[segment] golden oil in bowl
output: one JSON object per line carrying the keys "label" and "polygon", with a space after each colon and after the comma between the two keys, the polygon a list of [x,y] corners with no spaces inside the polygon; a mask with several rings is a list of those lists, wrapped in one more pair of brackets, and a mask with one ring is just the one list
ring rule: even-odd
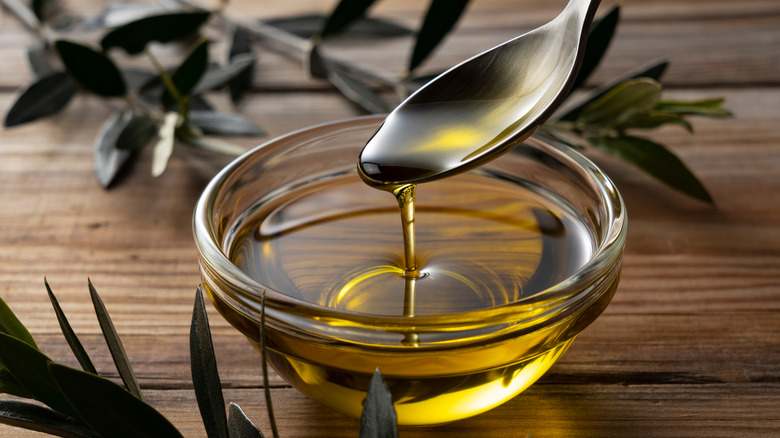
{"label": "golden oil in bowl", "polygon": [[200,252],[205,289],[223,316],[259,346],[259,298],[266,293],[266,343],[269,362],[283,378],[309,396],[350,416],[359,417],[373,370],[381,371],[393,396],[399,424],[437,424],[475,415],[509,400],[533,383],[563,354],[578,333],[603,311],[617,286],[625,230],[623,205],[608,180],[580,155],[537,140],[477,170],[423,186],[416,196],[417,277],[405,276],[403,246],[398,208],[392,198],[365,185],[356,173],[354,157],[382,119],[363,118],[311,128],[265,144],[231,164],[208,186],[195,214],[195,233]]}

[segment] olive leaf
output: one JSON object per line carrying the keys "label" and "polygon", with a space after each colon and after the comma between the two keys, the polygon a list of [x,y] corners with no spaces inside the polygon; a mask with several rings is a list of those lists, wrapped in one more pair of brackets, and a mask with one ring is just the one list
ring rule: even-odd
{"label": "olive leaf", "polygon": [[156,177],[161,175],[167,166],[167,163],[172,153],[174,144],[176,126],[179,120],[179,114],[176,112],[169,112],[165,115],[163,123],[158,132],[158,140],[154,148],[152,160],[152,176]]}
{"label": "olive leaf", "polygon": [[367,396],[363,404],[363,409],[360,421],[360,438],[397,438],[397,419],[390,392],[378,369],[374,373],[371,379]]}
{"label": "olive leaf", "polygon": [[68,438],[95,438],[100,437],[95,431],[81,422],[65,416],[48,408],[30,403],[12,400],[0,400],[0,422],[15,427],[28,429],[50,435]]}
{"label": "olive leaf", "polygon": [[4,123],[5,128],[21,125],[56,113],[67,105],[78,90],[78,86],[68,74],[60,71],[40,78],[23,91],[7,114]]}
{"label": "olive leaf", "polygon": [[256,58],[250,53],[234,55],[226,66],[219,66],[215,68],[208,68],[205,72],[192,93],[193,94],[198,94],[228,85],[235,79],[248,71],[251,72],[256,62]]}
{"label": "olive leaf", "polygon": [[0,333],[4,333],[9,335],[26,343],[36,349],[39,349],[34,339],[30,333],[0,296]]}
{"label": "olive leaf", "polygon": [[107,379],[83,371],[70,368],[60,364],[50,362],[49,367],[51,376],[84,421],[102,436],[111,437],[182,437],[181,433],[159,412],[120,386]]}
{"label": "olive leaf", "polygon": [[42,23],[45,21],[45,15],[46,17],[45,11],[48,0],[32,0],[32,9],[34,13],[38,20]]}
{"label": "olive leaf", "polygon": [[64,40],[57,40],[54,45],[60,57],[68,72],[85,88],[99,95],[106,97],[117,97],[122,96],[126,93],[127,89],[123,76],[113,61],[104,54],[84,45]]}
{"label": "olive leaf", "polygon": [[634,71],[620,77],[611,82],[596,88],[587,93],[580,103],[566,111],[556,119],[563,121],[572,121],[576,120],[582,110],[588,105],[597,100],[614,88],[627,81],[632,79],[643,78],[651,78],[659,82],[668,65],[668,60],[655,61]]}
{"label": "olive leaf", "polygon": [[47,50],[45,44],[39,44],[27,50],[27,60],[34,77],[37,79],[50,75],[56,71],[49,61],[47,55]]}
{"label": "olive leaf", "polygon": [[611,129],[622,126],[630,121],[646,116],[655,106],[660,99],[661,89],[661,84],[651,78],[639,78],[626,81],[613,88],[599,98],[587,105],[580,113],[576,121],[578,127],[590,125],[606,129]]}
{"label": "olive leaf", "polygon": [[724,99],[719,98],[714,99],[708,99],[690,102],[686,102],[670,100],[661,100],[654,109],[660,112],[681,115],[693,115],[713,117],[728,117],[733,114],[722,106]]}
{"label": "olive leaf", "polygon": [[321,28],[314,39],[323,39],[341,33],[351,24],[356,20],[364,16],[367,10],[374,4],[376,0],[341,0],[323,23]]}
{"label": "olive leaf", "polygon": [[383,113],[390,112],[387,104],[368,86],[359,80],[353,77],[336,65],[332,65],[327,71],[327,79],[346,97],[361,108],[369,113]]}
{"label": "olive leaf", "polygon": [[620,5],[616,5],[611,8],[609,12],[593,21],[589,31],[581,65],[571,90],[581,87],[599,64],[603,58],[613,38],[619,20],[620,12]]}
{"label": "olive leaf", "polygon": [[133,113],[130,109],[125,109],[114,114],[104,123],[95,139],[93,155],[94,159],[94,166],[97,178],[100,185],[105,188],[110,187],[117,177],[120,171],[130,160],[132,156],[132,151],[128,150],[120,150],[115,147],[121,134],[133,117]]}
{"label": "olive leaf", "polygon": [[[413,33],[411,29],[393,22],[379,18],[360,16],[354,20],[342,30],[341,36],[361,38],[370,37],[396,37],[409,35]],[[320,14],[306,14],[296,16],[275,18],[264,20],[266,24],[276,27],[294,35],[307,39],[314,37],[322,28],[327,17]]]}
{"label": "olive leaf", "polygon": [[102,38],[100,43],[104,50],[114,47],[119,47],[125,50],[129,55],[135,55],[143,52],[147,44],[154,41],[165,43],[181,38],[196,31],[210,18],[210,12],[177,12],[172,13],[149,16],[128,23],[109,32]]}
{"label": "olive leaf", "polygon": [[97,371],[83,346],[68,321],[45,277],[44,282],[49,297],[53,307],[62,332],[67,342],[82,368],[86,371],[97,375]]}
{"label": "olive leaf", "polygon": [[140,387],[136,379],[123,345],[102,300],[90,280],[88,280],[88,287],[93,305],[101,330],[119,374],[122,380],[129,391],[138,398],[142,399]]}
{"label": "olive leaf", "polygon": [[644,117],[630,122],[630,126],[626,126],[626,128],[639,129],[653,129],[665,125],[679,125],[691,133],[693,132],[693,126],[683,116],[678,114],[661,112],[661,111],[652,110]]}
{"label": "olive leaf", "polygon": [[119,150],[135,151],[140,149],[147,145],[155,135],[157,130],[157,125],[153,118],[147,114],[134,114],[121,131],[116,141],[115,147]]}
{"label": "olive leaf", "polygon": [[632,164],[673,188],[692,197],[709,203],[713,202],[711,197],[703,185],[678,157],[662,145],[642,137],[626,136],[612,137],[604,136],[588,137],[588,142],[598,150]]}
{"label": "olive leaf", "polygon": [[228,80],[228,84],[231,100],[234,104],[239,102],[246,91],[251,88],[254,75],[254,71],[257,60],[252,51],[250,34],[244,27],[237,27],[234,32],[231,41],[229,53],[229,59],[230,65],[239,64],[245,60],[250,60],[247,65]]}
{"label": "olive leaf", "polygon": [[228,438],[228,422],[225,412],[225,404],[215,356],[212,341],[207,315],[200,286],[196,292],[190,331],[190,354],[192,378],[197,401],[206,431],[209,438]]}
{"label": "olive leaf", "polygon": [[237,113],[231,113],[212,111],[206,111],[194,110],[189,113],[188,122],[202,130],[203,133],[208,134],[228,136],[254,136],[258,137],[266,135],[265,131],[255,123],[242,115]]}
{"label": "olive leaf", "polygon": [[240,407],[234,403],[230,403],[229,408],[229,415],[228,419],[229,433],[229,438],[264,438],[264,436],[259,429],[246,415]]}
{"label": "olive leaf", "polygon": [[78,418],[78,414],[70,404],[60,390],[48,369],[48,365],[51,361],[47,356],[25,342],[0,332],[0,362],[24,389],[35,399],[47,405],[58,412]]}
{"label": "olive leaf", "polygon": [[185,96],[190,95],[208,68],[208,40],[202,39],[196,43],[185,58],[172,75],[172,80],[180,96]]}
{"label": "olive leaf", "polygon": [[408,64],[407,71],[412,72],[428,57],[455,25],[461,16],[470,0],[432,0],[422,24],[418,32],[414,47]]}

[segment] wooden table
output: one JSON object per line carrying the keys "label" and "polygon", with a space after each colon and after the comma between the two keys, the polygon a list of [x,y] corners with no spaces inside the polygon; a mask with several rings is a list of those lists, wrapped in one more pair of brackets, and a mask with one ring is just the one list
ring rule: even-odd
{"label": "wooden table", "polygon": [[[624,0],[622,24],[608,56],[591,81],[594,85],[655,59],[668,56],[672,64],[664,80],[667,98],[693,99],[724,96],[733,119],[695,119],[695,135],[671,127],[651,134],[676,152],[702,180],[716,200],[714,207],[683,197],[628,166],[596,154],[589,153],[616,182],[627,202],[630,223],[622,284],[609,307],[539,383],[501,407],[471,419],[444,426],[401,429],[401,437],[632,436],[780,436],[780,3],[776,0]],[[101,374],[117,378],[92,311],[86,284],[89,276],[104,299],[139,377],[145,396],[189,437],[204,436],[190,380],[188,333],[195,289],[200,281],[190,223],[194,204],[204,185],[228,159],[198,156],[178,147],[165,174],[151,178],[149,149],[121,185],[107,192],[97,185],[92,168],[92,140],[108,112],[105,102],[81,93],[67,110],[53,118],[0,133],[0,295],[16,312],[51,358],[77,367],[58,328],[42,282],[46,276]],[[355,115],[359,112],[324,83],[306,78],[298,62],[262,49],[254,88],[240,110],[275,135],[311,124]],[[434,70],[545,22],[561,8],[564,0],[475,0],[457,29],[427,65]],[[209,308],[219,366],[228,401],[237,402],[266,433],[270,433],[262,396],[260,362],[248,343]],[[271,384],[281,435],[288,437],[358,436],[358,423],[313,403],[274,375]],[[23,62],[27,33],[6,10],[0,16],[0,107],[6,112],[30,76]],[[329,10],[334,1],[245,2],[233,1],[230,10],[258,17]],[[392,42],[379,49],[350,49],[361,64],[380,71],[397,72],[406,59],[408,43]],[[411,0],[384,0],[374,13],[414,26],[424,7]],[[76,12],[96,11],[98,1],[68,2]],[[0,436],[37,436],[21,430],[0,427]],[[240,143],[248,148],[259,140],[243,138]]]}

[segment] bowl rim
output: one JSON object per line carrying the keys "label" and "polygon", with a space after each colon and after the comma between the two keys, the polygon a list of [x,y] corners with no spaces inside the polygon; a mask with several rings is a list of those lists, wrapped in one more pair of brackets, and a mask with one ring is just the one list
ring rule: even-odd
{"label": "bowl rim", "polygon": [[[456,313],[409,317],[371,314],[331,308],[293,297],[266,286],[242,271],[229,260],[218,241],[218,231],[213,227],[211,218],[216,199],[229,177],[258,152],[280,142],[286,141],[296,136],[324,129],[336,130],[357,125],[379,125],[387,115],[369,115],[335,120],[307,126],[267,140],[243,153],[218,172],[208,184],[197,201],[192,220],[193,232],[202,270],[218,271],[223,279],[229,281],[231,291],[237,294],[227,301],[256,304],[259,309],[261,297],[270,318],[279,310],[307,318],[315,317],[334,320],[345,320],[379,329],[407,327],[413,319],[414,329],[451,330],[455,327],[469,327],[474,325],[517,324],[519,314],[533,315],[524,321],[529,325],[536,325],[543,321],[549,323],[551,314],[559,316],[552,319],[560,320],[578,309],[587,308],[587,303],[597,300],[604,291],[594,285],[605,269],[619,270],[627,232],[626,209],[622,197],[612,181],[589,159],[569,146],[549,137],[536,134],[528,138],[524,143],[535,143],[537,147],[553,148],[575,162],[589,177],[606,207],[608,220],[607,229],[592,256],[580,269],[567,278],[531,296],[499,306]],[[253,316],[249,306],[240,305],[233,308],[248,318],[259,322],[259,311]]]}

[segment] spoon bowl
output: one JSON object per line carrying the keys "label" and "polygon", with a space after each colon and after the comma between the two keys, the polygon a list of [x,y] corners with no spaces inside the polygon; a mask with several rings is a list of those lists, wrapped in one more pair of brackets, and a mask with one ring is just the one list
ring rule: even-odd
{"label": "spoon bowl", "polygon": [[566,96],[574,81],[581,62],[588,30],[600,0],[571,0],[558,17],[541,27],[501,44],[455,66],[434,79],[402,102],[388,117],[359,154],[358,173],[368,185],[390,188],[430,181],[469,170],[506,152],[524,140],[548,118]]}

